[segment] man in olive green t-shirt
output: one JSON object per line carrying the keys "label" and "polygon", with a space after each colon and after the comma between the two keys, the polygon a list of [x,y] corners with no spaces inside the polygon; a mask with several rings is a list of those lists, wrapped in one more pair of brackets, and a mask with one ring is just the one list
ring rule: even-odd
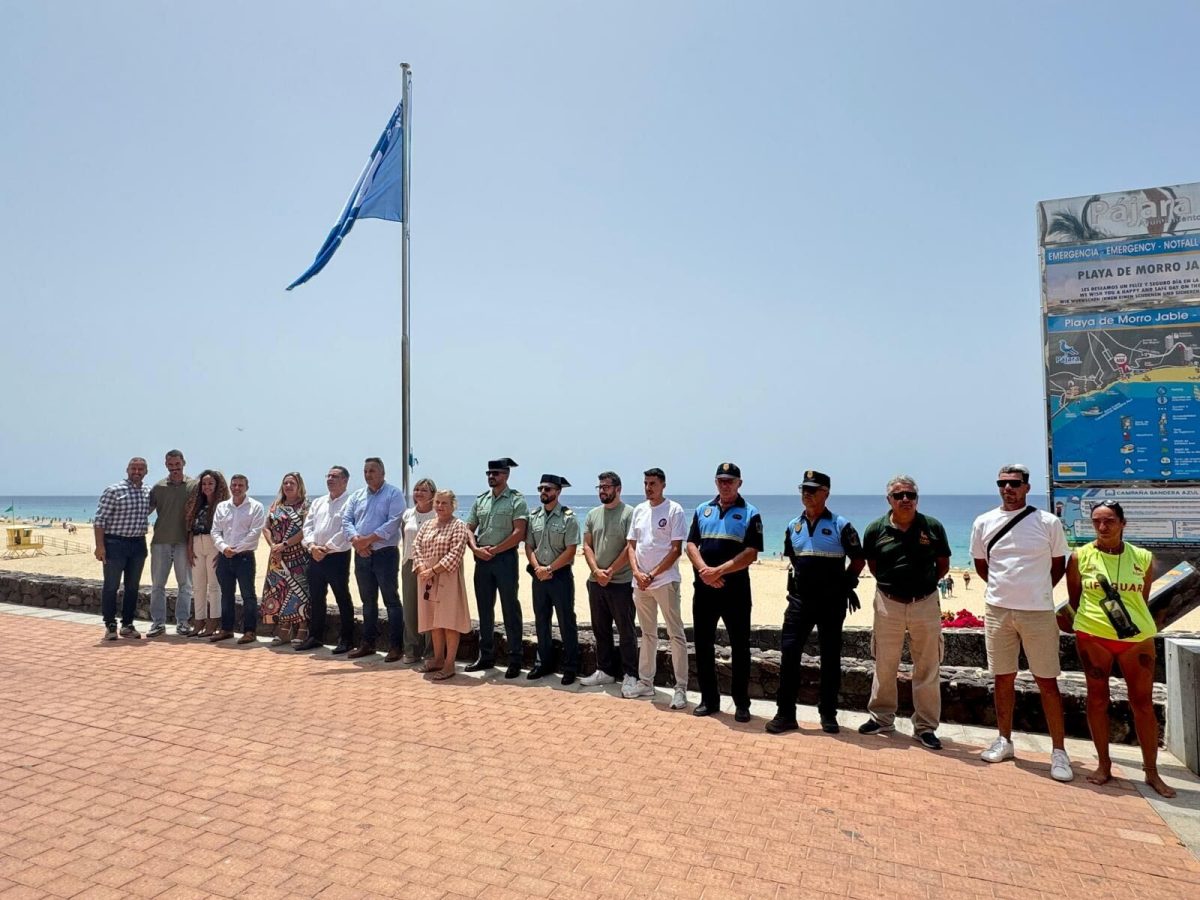
{"label": "man in olive green t-shirt", "polygon": [[150,551],[151,577],[151,625],[146,637],[156,637],[166,633],[166,583],[169,574],[173,567],[177,586],[177,594],[175,614],[176,632],[181,635],[192,634],[189,621],[191,617],[192,589],[191,569],[187,559],[188,525],[184,522],[187,499],[197,482],[184,474],[185,460],[182,451],[174,449],[167,451],[165,460],[168,476],[155,484],[149,493],[149,509],[157,514],[153,529]]}
{"label": "man in olive green t-shirt", "polygon": [[[621,500],[622,479],[615,472],[605,471],[598,476],[597,492],[601,505],[590,510],[585,520],[583,540],[585,558],[591,572],[587,584],[589,603],[597,657],[597,671],[581,680],[582,686],[596,686],[614,683],[618,677],[623,677],[623,687],[632,687],[638,680],[638,646],[634,623],[635,607],[633,599],[632,572],[628,559],[628,534],[634,510]],[[614,661],[612,629],[615,622],[619,638],[620,666]]]}
{"label": "man in olive green t-shirt", "polygon": [[931,751],[943,749],[936,732],[941,715],[940,668],[942,657],[941,622],[937,583],[948,572],[951,553],[943,526],[937,520],[917,512],[918,488],[911,476],[897,475],[886,485],[890,512],[866,526],[862,541],[863,552],[877,585],[874,603],[873,646],[875,669],[868,709],[872,718],[859,727],[860,734],[874,734],[893,731],[897,704],[897,676],[906,632],[913,664],[912,689],[914,738]]}

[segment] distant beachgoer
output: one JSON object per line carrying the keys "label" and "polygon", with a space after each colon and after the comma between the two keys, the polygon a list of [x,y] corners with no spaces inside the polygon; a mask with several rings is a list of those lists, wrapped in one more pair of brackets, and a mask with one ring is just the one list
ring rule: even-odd
{"label": "distant beachgoer", "polygon": [[479,658],[464,668],[469,672],[486,670],[495,667],[495,605],[498,592],[509,656],[505,679],[519,677],[523,659],[522,609],[519,600],[518,545],[526,536],[529,514],[527,502],[519,491],[508,487],[509,471],[518,464],[510,458],[505,457],[488,461],[486,476],[489,489],[476,497],[465,521],[472,530],[470,547],[475,559],[473,586],[479,616]]}
{"label": "distant beachgoer", "polygon": [[418,625],[420,632],[430,634],[434,656],[423,668],[436,681],[449,679],[456,674],[455,660],[461,635],[471,632],[472,627],[462,563],[469,543],[470,527],[453,515],[457,505],[455,493],[442,489],[433,495],[434,519],[422,523],[414,540],[412,552],[414,576],[421,592],[418,596]]}
{"label": "distant beachgoer", "polygon": [[[613,683],[621,677],[623,689],[634,690],[638,679],[638,644],[635,623],[635,607],[627,537],[634,510],[621,499],[622,483],[618,473],[606,471],[598,475],[596,488],[600,505],[589,511],[585,519],[583,534],[583,554],[591,573],[586,583],[591,621],[596,647],[597,669],[580,681],[582,686],[597,686]],[[614,654],[613,631],[614,623],[619,640],[619,660]]]}
{"label": "distant beachgoer", "polygon": [[413,546],[417,534],[423,524],[435,518],[434,499],[438,487],[432,479],[424,478],[416,482],[412,489],[413,506],[406,509],[401,518],[402,543],[401,568],[401,591],[405,626],[402,664],[409,665],[418,663],[426,657],[432,639],[419,630],[418,586],[414,571]]}
{"label": "distant beachgoer", "polygon": [[1098,759],[1097,770],[1086,779],[1093,784],[1103,784],[1111,779],[1111,760],[1109,750],[1109,680],[1115,660],[1124,678],[1142,757],[1146,783],[1163,797],[1175,797],[1176,791],[1164,783],[1157,771],[1158,726],[1153,704],[1153,685],[1156,654],[1154,636],[1159,628],[1147,605],[1153,579],[1153,557],[1150,551],[1122,541],[1126,519],[1120,503],[1106,499],[1093,505],[1090,518],[1097,539],[1075,551],[1068,563],[1066,576],[1078,651],[1084,667],[1087,687],[1087,717]]}
{"label": "distant beachgoer", "polygon": [[689,676],[688,647],[681,609],[681,576],[678,563],[688,531],[688,518],[680,504],[664,496],[666,478],[663,469],[655,467],[644,471],[644,492],[647,499],[634,508],[627,537],[634,588],[633,599],[643,637],[639,648],[639,678],[632,686],[622,688],[622,696],[627,699],[650,699],[654,697],[658,647],[658,615],[661,610],[668,638],[675,684],[670,709],[683,710],[687,705],[686,694]]}
{"label": "distant beachgoer", "polygon": [[696,508],[687,539],[686,551],[694,569],[693,614],[697,671],[702,702],[692,711],[694,716],[708,716],[720,712],[720,693],[715,661],[715,640],[718,620],[724,621],[732,657],[731,693],[735,708],[735,722],[749,722],[751,717],[749,704],[750,640],[752,595],[749,569],[763,549],[763,526],[760,512],[740,495],[740,467],[727,461],[716,468],[715,478],[717,497]]}
{"label": "distant beachgoer", "polygon": [[538,488],[541,504],[530,512],[525,548],[529,571],[532,577],[532,597],[538,648],[535,664],[526,675],[528,680],[535,680],[555,671],[551,616],[557,618],[564,652],[561,662],[561,684],[566,685],[574,683],[578,671],[579,648],[574,599],[573,563],[580,540],[580,524],[573,511],[558,501],[562,488],[571,486],[566,478],[553,474],[543,474]]}
{"label": "distant beachgoer", "polygon": [[939,598],[944,600],[946,598],[947,590],[946,578],[940,578],[937,583],[937,589],[939,594]]}
{"label": "distant beachgoer", "polygon": [[355,550],[355,575],[363,613],[363,642],[348,654],[348,658],[363,658],[375,655],[378,636],[379,600],[381,592],[388,613],[389,649],[384,661],[397,662],[403,657],[404,614],[399,593],[400,526],[406,503],[403,491],[386,481],[384,462],[376,456],[364,460],[365,486],[352,493],[343,510],[343,530]]}
{"label": "distant beachgoer", "polygon": [[134,457],[128,462],[125,479],[109,486],[101,494],[93,521],[96,559],[103,565],[102,614],[105,625],[105,640],[116,640],[118,636],[116,616],[118,586],[124,580],[120,635],[136,639],[142,637],[134,625],[140,580],[147,554],[145,536],[148,529],[149,505],[149,490],[142,484],[149,467],[143,457]]}
{"label": "distant beachgoer", "polygon": [[963,575],[964,587],[964,591],[969,590],[971,575],[969,571],[964,570]]}
{"label": "distant beachgoer", "polygon": [[874,601],[873,644],[875,667],[868,709],[872,717],[859,728],[861,735],[893,731],[897,704],[897,677],[906,631],[913,663],[911,682],[914,737],[928,749],[939,750],[943,747],[936,734],[941,712],[940,673],[942,646],[940,605],[936,590],[938,581],[948,572],[951,552],[942,523],[917,511],[919,490],[913,477],[898,474],[887,483],[886,492],[891,511],[868,525],[863,537],[864,553],[878,584]]}
{"label": "distant beachgoer", "polygon": [[946,586],[946,597],[954,597],[954,579],[952,573],[948,573],[945,578]]}
{"label": "distant beachgoer", "polygon": [[787,590],[787,606],[782,626],[780,676],[775,717],[765,725],[769,733],[777,734],[797,729],[796,700],[799,686],[802,651],[813,628],[817,627],[821,661],[818,709],[823,732],[837,734],[839,729],[836,717],[841,681],[841,660],[843,641],[843,625],[848,606],[855,612],[860,607],[854,591],[865,560],[858,533],[849,520],[830,511],[826,505],[831,483],[829,475],[808,469],[799,488],[805,513],[791,520],[785,530],[784,555],[790,562]]}
{"label": "distant beachgoer", "polygon": [[1055,780],[1071,781],[1074,776],[1064,742],[1065,733],[1063,705],[1056,677],[1060,674],[1059,631],[1052,590],[1065,573],[1068,548],[1061,520],[1049,513],[1028,507],[1029,469],[1021,464],[1002,466],[996,479],[1002,505],[975,518],[971,534],[971,553],[977,573],[985,585],[985,640],[989,667],[994,679],[994,700],[999,735],[980,755],[985,762],[996,763],[1015,757],[1015,748],[1011,738],[1015,701],[1015,682],[1022,648],[1038,687],[1052,746],[1050,773]]}
{"label": "distant beachgoer", "polygon": [[327,593],[332,589],[338,609],[340,632],[339,640],[331,652],[336,655],[347,653],[353,648],[354,628],[354,610],[349,587],[350,567],[352,554],[350,541],[343,531],[342,516],[348,497],[347,488],[350,476],[347,468],[336,465],[330,468],[326,477],[327,494],[314,500],[303,523],[303,545],[310,555],[307,576],[310,597],[311,619],[308,637],[294,647],[297,652],[308,651],[323,646],[327,620]]}
{"label": "distant beachgoer", "polygon": [[246,475],[236,474],[229,479],[230,499],[218,503],[213,519],[212,534],[214,544],[221,555],[217,558],[216,573],[221,590],[221,630],[209,637],[210,641],[221,641],[232,637],[235,624],[235,585],[243,600],[243,634],[238,640],[239,644],[253,643],[257,636],[256,550],[266,519],[266,511],[260,502],[247,495],[249,484]]}
{"label": "distant beachgoer", "polygon": [[209,637],[220,631],[220,588],[216,575],[216,561],[220,555],[212,538],[212,527],[217,505],[230,497],[228,486],[222,473],[216,470],[204,470],[187,498],[184,517],[189,526],[187,557],[190,565],[195,604],[195,637]]}
{"label": "distant beachgoer", "polygon": [[185,636],[191,634],[192,583],[191,568],[188,561],[189,523],[185,521],[185,509],[189,495],[197,482],[184,474],[185,460],[181,450],[173,449],[167,452],[165,460],[168,476],[155,484],[150,491],[150,510],[157,513],[150,548],[151,577],[152,581],[150,609],[151,626],[147,633],[149,639],[166,633],[166,584],[168,576],[173,568],[177,587],[177,595],[175,607],[176,633]]}
{"label": "distant beachgoer", "polygon": [[268,510],[264,535],[271,550],[260,603],[260,617],[263,624],[275,624],[275,630],[272,645],[290,644],[293,638],[307,637],[310,614],[310,603],[307,576],[309,553],[303,546],[303,524],[309,508],[304,482],[299,472],[289,472],[283,477],[277,496]]}

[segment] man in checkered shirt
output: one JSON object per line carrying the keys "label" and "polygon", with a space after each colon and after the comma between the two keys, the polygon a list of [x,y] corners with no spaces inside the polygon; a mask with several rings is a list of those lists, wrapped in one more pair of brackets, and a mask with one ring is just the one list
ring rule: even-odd
{"label": "man in checkered shirt", "polygon": [[149,490],[142,484],[148,468],[145,458],[135,457],[128,462],[125,479],[106,488],[100,497],[94,521],[95,557],[103,564],[102,614],[105,624],[105,640],[116,640],[118,636],[116,614],[118,585],[124,577],[124,586],[120,635],[136,639],[142,637],[133,625],[141,576],[147,555],[145,536],[148,530]]}

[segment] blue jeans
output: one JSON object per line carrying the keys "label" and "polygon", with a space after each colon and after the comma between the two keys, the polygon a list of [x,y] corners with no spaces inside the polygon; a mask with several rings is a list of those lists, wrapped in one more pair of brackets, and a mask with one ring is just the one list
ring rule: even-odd
{"label": "blue jeans", "polygon": [[175,608],[176,625],[188,622],[191,616],[192,590],[191,569],[187,560],[187,543],[178,544],[152,543],[150,549],[151,575],[152,583],[150,609],[152,625],[166,625],[166,584],[168,575],[173,567],[178,590]]}
{"label": "blue jeans", "polygon": [[106,535],[104,539],[105,559],[103,566],[102,615],[106,625],[115,625],[118,587],[123,577],[124,589],[121,616],[121,625],[132,625],[135,617],[141,576],[147,555],[145,537],[130,538]]}
{"label": "blue jeans", "polygon": [[522,612],[518,596],[518,565],[517,552],[514,548],[498,554],[491,560],[476,559],[473,583],[479,616],[479,660],[488,665],[495,664],[495,612],[496,594],[499,593],[510,664],[520,666],[523,661],[523,629]]}
{"label": "blue jeans", "polygon": [[537,641],[537,664],[545,670],[553,670],[553,647],[551,617],[552,612],[557,618],[564,651],[561,667],[562,674],[575,674],[578,670],[579,649],[577,626],[574,605],[574,582],[571,568],[567,567],[556,571],[548,581],[533,580],[533,603]]}
{"label": "blue jeans", "polygon": [[388,616],[389,649],[402,649],[404,635],[404,616],[399,590],[399,549],[395,547],[384,547],[372,550],[368,557],[355,555],[355,575],[363,611],[363,645],[373,645],[377,642],[379,627],[379,594],[382,593]]}
{"label": "blue jeans", "polygon": [[233,631],[235,626],[235,582],[243,602],[243,630],[247,632],[255,632],[257,628],[258,601],[255,587],[256,573],[256,560],[253,552],[248,551],[227,558],[223,553],[216,558],[216,577],[221,590],[221,628],[225,631]]}

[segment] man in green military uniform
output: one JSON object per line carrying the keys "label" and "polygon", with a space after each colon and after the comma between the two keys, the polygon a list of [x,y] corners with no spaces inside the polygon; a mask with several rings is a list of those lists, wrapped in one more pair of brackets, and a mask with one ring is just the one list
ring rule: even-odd
{"label": "man in green military uniform", "polygon": [[508,487],[509,471],[518,464],[509,457],[489,461],[486,473],[489,489],[474,500],[466,522],[471,530],[469,545],[475,557],[474,588],[479,613],[479,659],[466,667],[466,671],[486,670],[495,667],[495,600],[499,591],[509,658],[505,678],[516,678],[521,670],[523,651],[522,613],[518,597],[518,566],[517,545],[524,539],[529,516],[528,505],[520,492]]}
{"label": "man in green military uniform", "polygon": [[580,539],[579,521],[572,510],[558,502],[561,489],[571,484],[561,476],[543,473],[539,487],[540,507],[531,513],[525,545],[529,571],[533,577],[533,601],[538,647],[537,662],[527,675],[528,679],[535,680],[554,670],[551,614],[557,615],[564,651],[561,684],[568,685],[575,681],[578,668],[579,650],[574,603],[574,585],[572,567]]}

